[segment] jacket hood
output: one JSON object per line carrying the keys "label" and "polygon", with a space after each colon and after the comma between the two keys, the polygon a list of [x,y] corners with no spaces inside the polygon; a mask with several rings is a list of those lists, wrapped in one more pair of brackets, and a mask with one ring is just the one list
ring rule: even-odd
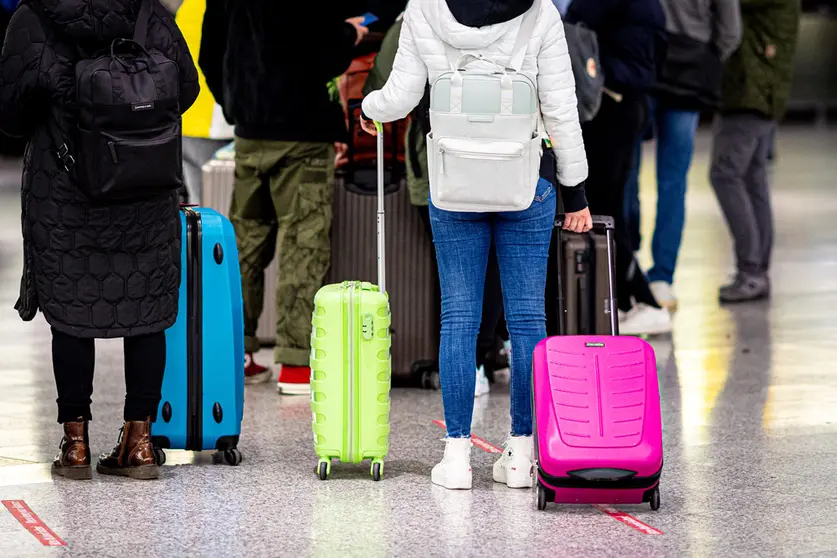
{"label": "jacket hood", "polygon": [[445,0],[456,21],[466,26],[479,28],[509,21],[525,13],[533,4],[533,0]]}
{"label": "jacket hood", "polygon": [[44,15],[63,30],[66,34],[79,41],[108,41],[118,38],[126,38],[132,36],[141,0],[22,0],[21,4],[27,4]]}
{"label": "jacket hood", "polygon": [[459,49],[482,49],[502,38],[514,26],[518,25],[517,19],[539,0],[425,0],[422,6],[423,13],[436,34],[445,42]]}

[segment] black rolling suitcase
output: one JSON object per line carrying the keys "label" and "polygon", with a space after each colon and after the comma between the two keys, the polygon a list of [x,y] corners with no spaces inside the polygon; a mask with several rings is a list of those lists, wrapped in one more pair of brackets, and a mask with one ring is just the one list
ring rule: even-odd
{"label": "black rolling suitcase", "polygon": [[608,268],[608,250],[612,250],[615,262],[615,246],[613,242],[614,222],[612,218],[593,216],[594,226],[590,232],[581,234],[562,231],[563,215],[556,216],[556,226],[553,232],[548,265],[546,304],[548,335],[610,335],[618,332],[616,301],[610,299],[609,283],[615,275],[615,271]]}

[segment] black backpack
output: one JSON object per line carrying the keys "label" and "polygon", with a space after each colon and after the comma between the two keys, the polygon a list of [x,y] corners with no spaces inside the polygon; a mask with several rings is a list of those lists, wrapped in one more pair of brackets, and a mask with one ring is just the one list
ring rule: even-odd
{"label": "black backpack", "polygon": [[564,22],[564,29],[575,82],[575,88],[578,101],[578,109],[579,119],[582,123],[590,121],[596,116],[600,107],[604,84],[604,76],[601,68],[598,41],[596,33],[582,24],[572,24]]}
{"label": "black backpack", "polygon": [[122,201],[150,198],[167,191],[176,190],[182,186],[181,113],[179,103],[179,70],[177,64],[159,51],[145,46],[153,0],[142,0],[132,39],[115,39],[108,49],[90,57],[80,50],[80,58],[75,67],[75,98],[70,110],[75,129],[70,130],[68,139],[63,138],[59,127],[53,123],[50,127],[59,158],[67,171],[74,174],[79,186],[91,200]]}

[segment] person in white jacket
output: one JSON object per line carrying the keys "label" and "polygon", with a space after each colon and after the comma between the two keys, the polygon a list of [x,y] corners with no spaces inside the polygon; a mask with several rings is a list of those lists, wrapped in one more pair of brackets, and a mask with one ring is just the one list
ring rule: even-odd
{"label": "person in white jacket", "polygon": [[[451,489],[471,489],[470,430],[473,410],[475,343],[479,327],[488,252],[493,238],[498,258],[512,348],[511,433],[504,453],[494,466],[494,480],[516,489],[533,486],[533,458],[531,390],[532,353],[536,344],[546,336],[544,297],[548,254],[556,207],[556,193],[550,181],[540,179],[532,205],[524,211],[497,213],[464,213],[439,210],[430,199],[430,212],[442,291],[442,319],[439,363],[447,431],[445,457],[431,472],[432,483]],[[421,101],[427,82],[450,70],[445,43],[467,54],[479,54],[499,64],[509,64],[524,14],[535,9],[536,20],[520,71],[536,82],[543,120],[557,160],[557,172],[566,211],[565,228],[578,232],[590,230],[592,223],[583,188],[588,169],[578,116],[574,82],[560,15],[551,0],[409,0],[393,69],[385,87],[364,98],[362,124],[368,132],[375,134],[371,120],[388,123],[405,117]]]}

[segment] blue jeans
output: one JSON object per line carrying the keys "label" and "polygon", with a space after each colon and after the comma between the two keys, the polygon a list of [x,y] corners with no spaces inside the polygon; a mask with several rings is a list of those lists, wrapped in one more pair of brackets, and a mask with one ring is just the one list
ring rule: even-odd
{"label": "blue jeans", "polygon": [[[694,139],[699,119],[699,112],[672,109],[657,103],[653,98],[649,101],[651,120],[649,125],[653,127],[657,150],[656,163],[658,197],[655,227],[652,242],[652,253],[654,264],[647,274],[649,282],[658,281],[672,283],[685,223],[685,202],[687,186],[687,176],[693,155]],[[642,147],[641,142],[637,145],[632,167],[625,188],[625,217],[635,250],[639,248],[640,211],[639,196],[639,177]]]}
{"label": "blue jeans", "polygon": [[512,346],[511,379],[511,432],[515,437],[532,435],[531,381],[532,355],[536,344],[546,336],[545,303],[544,297],[548,255],[556,208],[556,192],[548,181],[541,179],[538,184],[535,199],[529,209],[519,212],[491,213],[468,213],[443,211],[430,204],[430,215],[437,257],[442,297],[441,333],[439,362],[442,393],[448,438],[469,438],[474,403],[476,343],[481,320],[485,277],[489,251],[493,239],[499,266],[507,325]]}

